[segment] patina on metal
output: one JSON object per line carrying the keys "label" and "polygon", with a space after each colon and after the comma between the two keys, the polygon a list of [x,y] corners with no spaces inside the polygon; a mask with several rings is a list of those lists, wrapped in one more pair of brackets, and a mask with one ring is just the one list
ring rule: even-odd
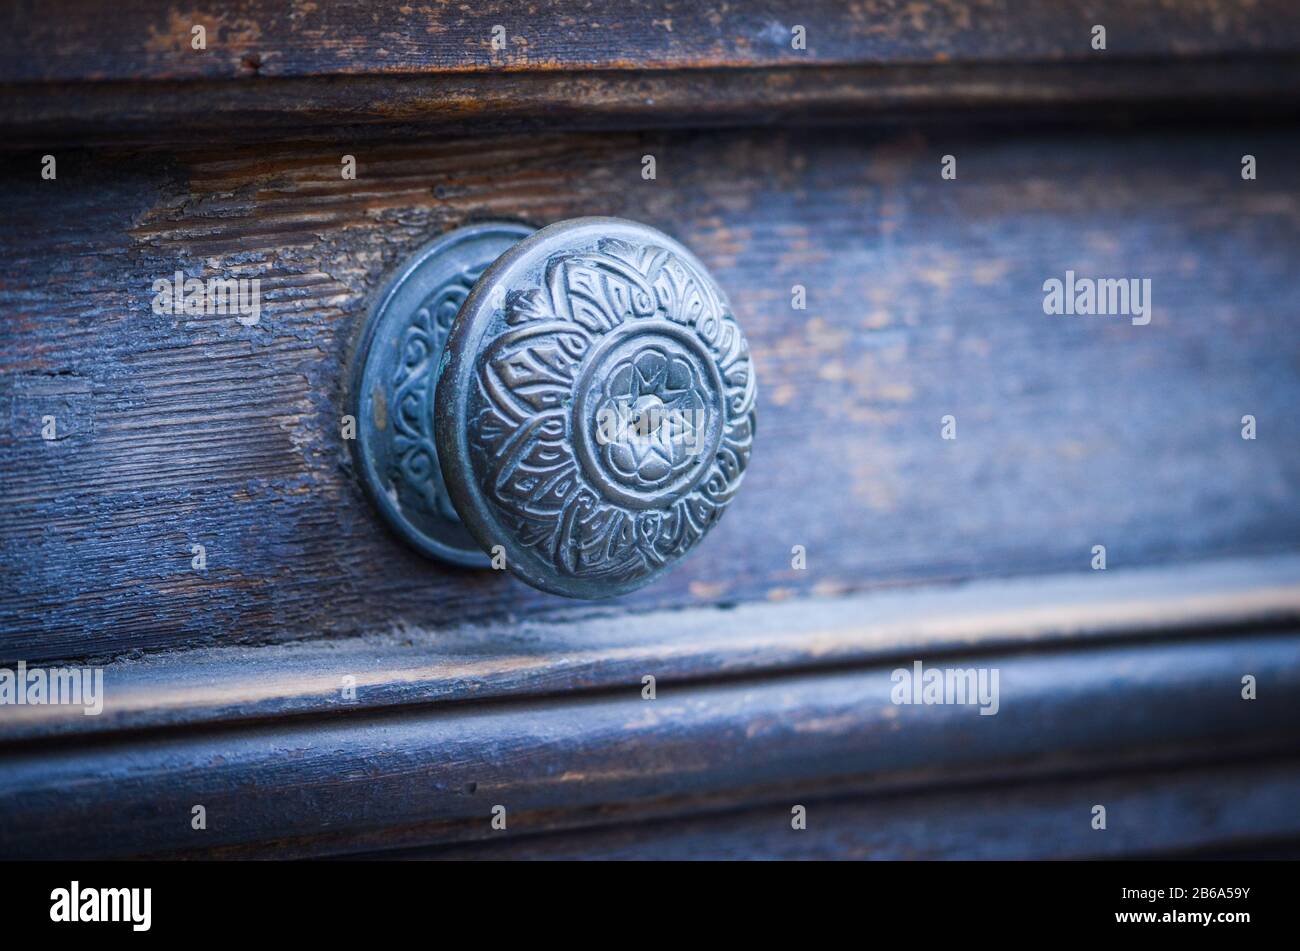
{"label": "patina on metal", "polygon": [[[502,564],[535,588],[571,597],[598,598],[629,592],[653,580],[694,548],[721,516],[742,482],[754,438],[756,386],[747,343],[720,288],[686,247],[650,227],[614,218],[583,218],[557,223],[525,237],[493,224],[452,232],[422,251],[422,263],[400,275],[377,309],[375,334],[362,370],[359,452],[371,463],[372,494],[383,493],[381,512],[424,552],[468,565]],[[401,287],[421,267],[429,270],[421,291],[402,296]],[[489,266],[478,257],[494,240],[509,243]],[[421,520],[414,525],[398,524],[412,513]]]}

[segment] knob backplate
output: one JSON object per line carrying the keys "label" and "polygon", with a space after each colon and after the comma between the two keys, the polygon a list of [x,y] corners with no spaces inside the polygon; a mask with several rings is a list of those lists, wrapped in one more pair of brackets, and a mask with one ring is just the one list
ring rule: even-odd
{"label": "knob backplate", "polygon": [[352,454],[363,485],[387,524],[420,553],[466,567],[488,567],[491,559],[461,522],[444,483],[433,431],[436,382],[447,337],[461,307],[482,272],[506,250],[535,229],[516,223],[486,222],[455,229],[419,248],[381,289],[356,345],[349,403],[357,424]]}

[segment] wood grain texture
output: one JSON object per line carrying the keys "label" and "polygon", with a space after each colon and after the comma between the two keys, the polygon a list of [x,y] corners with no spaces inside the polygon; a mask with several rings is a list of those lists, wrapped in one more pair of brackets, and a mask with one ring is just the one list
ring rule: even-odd
{"label": "wood grain texture", "polygon": [[[391,634],[259,646],[194,649],[120,658],[104,670],[103,713],[88,718],[77,705],[0,706],[0,742],[33,742],[90,733],[103,735],[132,730],[190,727],[313,714],[344,713],[510,698],[573,696],[584,691],[639,691],[647,674],[663,687],[795,671],[835,670],[853,664],[924,658],[928,664],[945,655],[1052,649],[1150,639],[1246,633],[1266,627],[1300,626],[1300,557],[1204,562],[1189,566],[981,581],[956,586],[919,586],[847,597],[551,621],[531,619],[438,629],[409,626]],[[344,696],[345,682],[355,687],[355,695]]]}
{"label": "wood grain texture", "polygon": [[[0,284],[0,473],[0,656],[26,660],[112,655],[141,649],[265,642],[534,616],[558,620],[602,614],[850,593],[901,584],[1086,569],[1093,544],[1107,544],[1112,569],[1292,551],[1300,534],[1300,450],[1294,437],[1300,397],[1300,339],[1292,328],[1300,293],[1290,275],[1300,239],[1295,135],[1250,126],[1125,132],[984,126],[885,130],[547,135],[260,147],[159,155],[63,154],[56,183],[40,181],[38,155],[4,161],[3,253],[8,266]],[[629,216],[674,234],[700,255],[728,291],[752,345],[760,386],[760,432],[744,491],[699,553],[659,585],[598,609],[540,594],[499,575],[449,570],[410,553],[381,526],[354,483],[339,428],[350,345],[383,275],[428,237],[476,217],[522,218],[538,224],[587,213]],[[1045,317],[1041,282],[1065,272],[1153,279],[1152,324]],[[174,318],[151,313],[151,282],[180,270],[262,280],[262,323],[246,329],[229,317]],[[359,180],[340,180],[339,155],[357,150]],[[960,179],[940,181],[939,156],[959,155]],[[1242,153],[1258,155],[1261,180],[1240,180]],[[658,155],[659,180],[642,182],[640,157]],[[207,545],[208,571],[191,570],[191,543]],[[791,285],[808,287],[808,311],[790,309]],[[1240,417],[1257,416],[1260,439],[1240,439]],[[939,439],[941,416],[959,419],[957,441]],[[60,418],[58,440],[40,438],[42,415]],[[808,570],[790,568],[794,544],[808,549]]]}
{"label": "wood grain texture", "polygon": [[[49,743],[5,752],[0,764],[0,856],[41,858],[157,853],[291,857],[489,839],[492,806],[506,805],[510,835],[690,813],[740,803],[790,803],[814,796],[877,794],[966,782],[1015,779],[1293,754],[1300,731],[1300,634],[1291,633],[1044,654],[985,655],[975,662],[952,657],[950,667],[996,667],[1000,673],[1000,711],[987,717],[970,705],[910,706],[891,703],[891,664],[819,676],[795,676],[666,690],[647,702],[635,687],[575,700],[474,704],[385,715],[369,714],[130,738],[114,743]],[[1284,834],[1295,826],[1293,808],[1256,817]],[[1239,696],[1242,671],[1258,676],[1260,699],[1248,703]],[[207,829],[197,834],[189,824],[194,803],[206,807]]]}
{"label": "wood grain texture", "polygon": [[[689,67],[1029,60],[1084,60],[1097,57],[1090,44],[1093,23],[1107,26],[1107,57],[1213,56],[1300,50],[1300,24],[1286,0],[1257,0],[1247,5],[1210,0],[1111,0],[1082,7],[1045,0],[852,0],[807,0],[797,5],[767,0],[723,4],[654,0],[548,0],[544,5],[522,6],[509,0],[393,5],[232,0],[201,9],[167,0],[122,0],[110,6],[90,0],[24,1],[6,4],[0,30],[0,82],[224,78],[228,79],[509,70],[652,69]],[[806,51],[792,48],[792,27],[806,27]],[[192,27],[206,28],[207,49],[192,49]],[[504,49],[493,48],[493,27],[505,27]]]}

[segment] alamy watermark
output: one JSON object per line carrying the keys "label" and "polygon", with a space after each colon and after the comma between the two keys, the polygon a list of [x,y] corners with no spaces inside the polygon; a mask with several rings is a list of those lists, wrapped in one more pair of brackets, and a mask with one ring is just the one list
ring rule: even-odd
{"label": "alamy watermark", "polygon": [[1043,310],[1046,315],[1112,317],[1129,317],[1133,325],[1142,326],[1150,323],[1152,302],[1151,278],[1078,278],[1073,270],[1066,270],[1064,279],[1050,278],[1042,284],[1044,295]]}
{"label": "alamy watermark", "polygon": [[152,310],[157,315],[193,316],[232,315],[243,326],[254,326],[261,320],[260,278],[209,278],[205,281],[198,278],[187,278],[182,271],[176,271],[171,279],[159,278],[152,282],[153,299]]}
{"label": "alamy watermark", "polygon": [[635,403],[624,401],[612,401],[596,413],[596,440],[599,445],[656,445],[666,448],[675,448],[686,455],[695,457],[703,451],[708,425],[708,411],[697,408],[668,408],[656,397],[643,397]]}
{"label": "alamy watermark", "polygon": [[56,888],[51,893],[50,921],[58,923],[98,922],[116,922],[129,923],[136,932],[150,931],[152,888],[105,888],[83,887],[79,881],[73,880],[68,888]]}
{"label": "alamy watermark", "polygon": [[980,716],[996,715],[1000,708],[1000,668],[924,668],[921,660],[916,660],[911,668],[896,668],[891,675],[891,699],[894,704],[941,705],[980,705]]}
{"label": "alamy watermark", "polygon": [[97,716],[103,712],[103,668],[92,667],[28,668],[26,661],[19,661],[16,669],[0,668],[0,705],[61,705],[82,706],[84,715]]}

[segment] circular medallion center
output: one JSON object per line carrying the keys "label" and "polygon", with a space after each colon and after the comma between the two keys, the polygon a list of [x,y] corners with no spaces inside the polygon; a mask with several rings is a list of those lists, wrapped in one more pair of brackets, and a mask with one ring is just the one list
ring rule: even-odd
{"label": "circular medallion center", "polygon": [[693,489],[716,451],[725,421],[723,389],[715,363],[693,335],[667,320],[630,321],[620,330],[607,335],[589,356],[579,377],[572,421],[578,455],[592,484],[605,498],[636,508],[663,507]]}

